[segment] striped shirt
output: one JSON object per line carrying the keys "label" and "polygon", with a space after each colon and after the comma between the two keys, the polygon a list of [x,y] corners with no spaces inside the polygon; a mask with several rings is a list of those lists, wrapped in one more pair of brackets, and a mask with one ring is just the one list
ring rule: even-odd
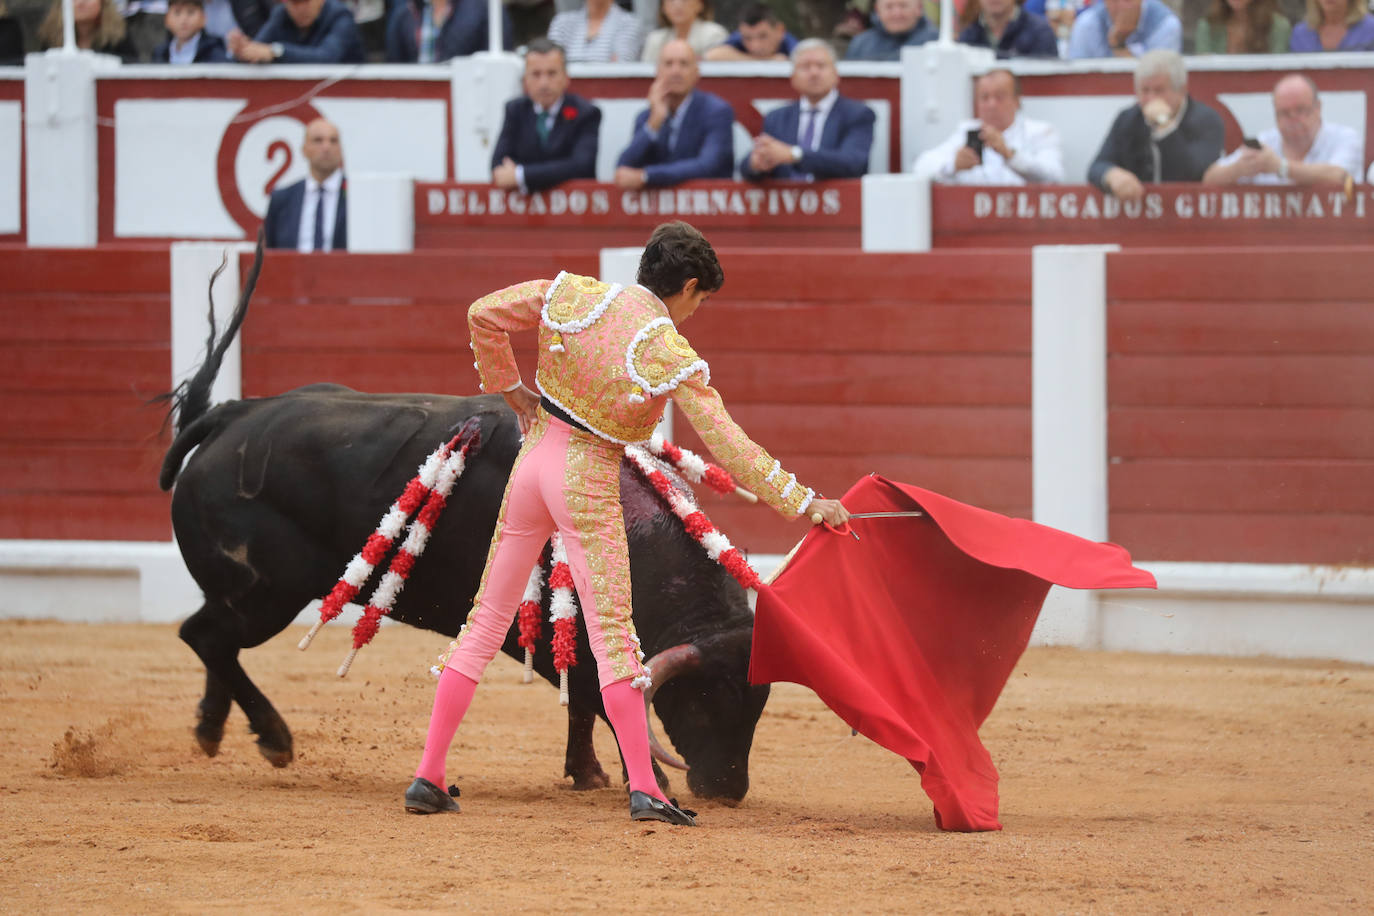
{"label": "striped shirt", "polygon": [[644,40],[643,26],[636,16],[613,3],[605,17],[595,38],[589,39],[587,33],[587,19],[585,8],[556,14],[548,29],[547,38],[565,49],[567,61],[592,62],[623,62],[638,61]]}

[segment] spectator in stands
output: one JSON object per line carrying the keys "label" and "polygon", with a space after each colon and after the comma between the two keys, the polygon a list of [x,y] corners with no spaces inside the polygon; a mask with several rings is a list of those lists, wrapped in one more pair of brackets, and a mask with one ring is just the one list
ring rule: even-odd
{"label": "spectator in stands", "polygon": [[[247,35],[256,35],[266,23],[275,5],[274,0],[229,0],[235,25],[216,34],[228,35],[235,27]],[[207,7],[207,19],[212,25],[217,20],[213,1]]]}
{"label": "spectator in stands", "polygon": [[564,49],[568,62],[626,62],[639,60],[644,40],[643,28],[637,17],[611,0],[587,0],[583,8],[556,14],[550,24],[547,37]]}
{"label": "spectator in stands", "polygon": [[1263,132],[1208,168],[1202,179],[1205,183],[1227,185],[1239,183],[1308,185],[1313,184],[1343,185],[1346,181],[1361,182],[1363,162],[1363,139],[1357,131],[1346,126],[1322,122],[1320,97],[1314,82],[1305,75],[1293,74],[1281,79],[1275,87],[1273,97],[1276,126]]}
{"label": "spectator in stands", "polygon": [[[128,37],[126,24],[112,0],[73,0],[73,16],[76,47],[119,57],[125,62],[137,62],[137,51]],[[53,0],[48,13],[39,28],[40,47],[44,50],[64,46],[62,0]]]}
{"label": "spectator in stands", "polygon": [[633,190],[648,186],[666,186],[697,178],[730,178],[733,173],[732,128],[734,116],[731,106],[718,96],[695,88],[700,76],[696,55],[685,41],[673,39],[665,45],[660,55],[655,78],[648,93],[648,108],[637,116],[631,142],[619,158],[614,180],[620,187]]}
{"label": "spectator in stands", "polygon": [[844,57],[848,60],[886,61],[899,61],[901,47],[919,45],[938,38],[938,30],[923,14],[918,0],[876,0],[875,11],[879,24],[862,32],[851,41]]}
{"label": "spectator in stands", "polygon": [[595,177],[601,110],[580,97],[567,91],[569,81],[562,49],[545,37],[530,41],[525,53],[523,83],[525,94],[507,103],[502,130],[495,146],[492,162],[492,183],[503,189],[518,189],[525,192],[541,190],[571,179]]}
{"label": "spectator in stands", "polygon": [[729,34],[725,28],[713,21],[713,8],[708,0],[660,0],[659,15],[660,27],[649,34],[645,42],[641,57],[643,62],[656,62],[664,44],[672,38],[684,39],[699,57],[726,39]]}
{"label": "spectator in stands", "polygon": [[1144,196],[1143,182],[1192,182],[1201,180],[1208,166],[1221,157],[1224,131],[1220,116],[1211,108],[1187,95],[1187,76],[1183,58],[1174,51],[1156,50],[1145,53],[1136,66],[1134,81],[1138,103],[1122,111],[1114,121],[1088,172],[1088,182],[1124,200],[1135,201]]}
{"label": "spectator in stands", "polygon": [[818,179],[859,177],[867,172],[873,135],[874,113],[866,104],[840,96],[837,90],[839,80],[833,48],[822,39],[810,38],[799,43],[793,52],[792,86],[801,96],[800,100],[773,110],[765,117],[761,134],[755,138],[752,150],[740,163],[740,173],[747,179]]}
{"label": "spectator in stands", "polygon": [[[406,62],[433,63],[488,50],[488,3],[484,0],[400,0],[393,9],[387,24],[385,57],[388,62]],[[514,48],[513,22],[503,8],[503,46],[508,51]]]}
{"label": "spectator in stands", "polygon": [[1181,22],[1171,9],[1160,0],[1099,0],[1081,12],[1075,20],[1069,42],[1068,57],[1074,59],[1118,56],[1138,57],[1151,50],[1160,49],[1181,52]]}
{"label": "spectator in stands", "polygon": [[170,37],[154,50],[152,60],[159,63],[187,63],[224,62],[228,59],[225,44],[220,36],[205,31],[205,19],[204,0],[169,0],[165,26]]}
{"label": "spectator in stands", "polygon": [[1010,71],[998,69],[981,76],[975,83],[975,119],[963,122],[949,139],[919,155],[913,166],[915,176],[939,182],[972,185],[1022,185],[1030,183],[1059,183],[1065,180],[1060,135],[1054,125],[1024,117],[1020,110],[1021,99],[1018,79]]}
{"label": "spectator in stands", "polygon": [[1248,54],[1281,53],[1288,51],[1292,27],[1288,19],[1278,12],[1276,0],[1213,0],[1209,12],[1197,22],[1194,40],[1195,52],[1199,54]]}
{"label": "spectator in stands", "polygon": [[253,63],[355,63],[364,61],[364,54],[360,35],[350,12],[339,0],[282,0],[252,40],[239,30],[231,31],[226,39],[231,55],[238,61]]}
{"label": "spectator in stands", "polygon": [[1306,0],[1306,17],[1294,27],[1289,47],[1294,52],[1347,51],[1374,50],[1374,16],[1369,13],[1367,0]]}
{"label": "spectator in stands", "polygon": [[345,250],[347,246],[346,198],[339,131],[330,121],[320,118],[307,125],[302,152],[309,165],[309,177],[272,192],[264,222],[265,244],[268,248],[293,249],[303,253]]}
{"label": "spectator in stands", "polygon": [[741,12],[738,29],[727,37],[723,44],[718,45],[705,55],[705,59],[715,61],[789,60],[799,41],[785,27],[770,6],[760,2],[750,2]]}
{"label": "spectator in stands", "polygon": [[0,0],[0,65],[22,65],[24,53],[24,39],[22,26],[18,19],[10,15],[5,0]]}
{"label": "spectator in stands", "polygon": [[1022,10],[1015,0],[967,0],[964,13],[973,20],[958,36],[958,41],[969,45],[994,49],[998,58],[1025,57],[1057,58],[1059,54],[1055,31],[1043,17]]}

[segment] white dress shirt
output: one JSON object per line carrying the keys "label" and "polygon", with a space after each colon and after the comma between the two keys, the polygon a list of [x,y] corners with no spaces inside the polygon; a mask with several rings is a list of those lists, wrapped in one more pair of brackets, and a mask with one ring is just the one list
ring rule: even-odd
{"label": "white dress shirt", "polygon": [[[1303,162],[1307,164],[1327,164],[1336,165],[1344,169],[1356,183],[1361,183],[1364,157],[1363,137],[1351,127],[1323,122]],[[1262,132],[1255,139],[1282,157],[1282,136],[1275,126]],[[1268,184],[1273,185],[1292,184],[1291,180],[1282,179],[1277,173],[1264,173],[1237,179],[1238,183]],[[1242,146],[1220,160],[1220,165],[1230,165],[1239,159],[1245,147]]]}
{"label": "white dress shirt", "polygon": [[920,155],[913,165],[913,173],[932,181],[971,185],[1024,185],[1028,183],[1061,183],[1064,175],[1061,141],[1058,130],[1052,124],[1027,118],[1018,113],[1013,122],[1003,134],[1005,144],[1013,153],[1012,160],[1007,160],[990,147],[984,146],[981,164],[956,173],[954,164],[957,151],[966,145],[967,131],[982,127],[976,118],[964,121],[950,138]]}
{"label": "white dress shirt", "polygon": [[344,177],[342,170],[337,169],[321,183],[316,182],[313,176],[307,176],[299,230],[297,250],[303,253],[314,252],[314,231],[316,207],[323,201],[323,251],[327,252],[332,250],[334,230],[338,208],[339,196]]}

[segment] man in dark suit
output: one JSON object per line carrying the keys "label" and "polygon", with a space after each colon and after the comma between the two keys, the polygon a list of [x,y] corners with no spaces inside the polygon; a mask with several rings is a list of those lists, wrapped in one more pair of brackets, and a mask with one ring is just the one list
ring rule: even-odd
{"label": "man in dark suit", "polygon": [[302,151],[309,164],[309,177],[272,192],[264,222],[266,247],[307,252],[341,250],[347,249],[346,214],[346,198],[338,129],[330,122],[321,118],[308,123]]}
{"label": "man in dark suit", "polygon": [[632,141],[619,158],[614,180],[619,187],[635,190],[648,186],[667,186],[698,178],[730,178],[733,174],[732,127],[735,115],[729,104],[716,95],[695,89],[700,75],[696,56],[686,41],[675,39],[666,43],[660,53],[655,79],[648,93],[649,108],[637,116]]}
{"label": "man in dark suit", "polygon": [[566,91],[569,83],[564,52],[560,46],[545,37],[529,42],[525,56],[523,83],[525,95],[507,102],[502,130],[495,146],[492,162],[492,183],[503,189],[519,189],[526,192],[545,189],[571,179],[595,177],[601,111],[582,98]]}
{"label": "man in dark suit", "polygon": [[833,49],[822,39],[805,39],[794,48],[792,85],[802,97],[798,101],[771,111],[764,119],[763,132],[755,138],[752,150],[739,164],[744,178],[818,179],[859,177],[867,172],[875,118],[873,111],[866,104],[838,95],[837,87],[839,80]]}
{"label": "man in dark suit", "polygon": [[239,30],[233,30],[225,37],[229,50],[235,60],[252,63],[361,63],[365,59],[362,39],[350,10],[339,0],[281,0],[252,40]]}

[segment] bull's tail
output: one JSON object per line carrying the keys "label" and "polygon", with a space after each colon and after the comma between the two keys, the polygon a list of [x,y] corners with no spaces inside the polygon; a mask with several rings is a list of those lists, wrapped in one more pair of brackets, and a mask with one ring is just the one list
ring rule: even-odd
{"label": "bull's tail", "polygon": [[[225,355],[242,325],[261,270],[264,256],[264,233],[260,229],[257,241],[254,261],[245,280],[235,309],[222,335],[217,335],[213,295],[209,296],[209,329],[206,347],[206,358],[193,375],[183,381],[174,389],[156,398],[156,402],[169,402],[167,420],[174,420],[177,433],[182,434],[207,411],[210,401],[210,392]],[[228,264],[227,256],[212,275],[209,284],[210,289]]]}
{"label": "bull's tail", "polygon": [[[164,490],[170,489],[176,478],[185,455],[206,436],[214,426],[207,415],[212,387],[226,353],[244,321],[261,269],[264,257],[264,232],[259,230],[253,263],[246,277],[235,309],[222,335],[217,335],[213,293],[209,295],[209,330],[206,347],[206,358],[193,375],[183,381],[172,390],[155,398],[154,403],[169,403],[165,424],[174,421],[177,435],[164,458],[159,477],[159,486]],[[227,257],[211,275],[209,290],[228,265]]]}

